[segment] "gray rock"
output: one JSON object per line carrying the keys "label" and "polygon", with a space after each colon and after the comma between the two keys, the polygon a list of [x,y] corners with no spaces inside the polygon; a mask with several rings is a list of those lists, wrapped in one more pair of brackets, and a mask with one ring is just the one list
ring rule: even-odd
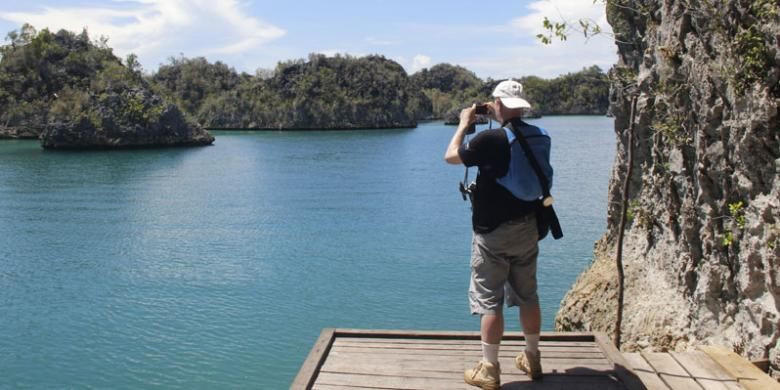
{"label": "gray rock", "polygon": [[[770,359],[772,374],[778,376],[780,349],[780,184],[778,173],[780,146],[778,67],[777,33],[780,29],[775,2],[766,0],[751,2],[725,0],[718,6],[680,0],[650,1],[630,0],[620,7],[609,7],[607,16],[619,40],[620,62],[610,75],[628,74],[634,77],[613,77],[610,112],[615,116],[618,149],[609,189],[608,230],[597,245],[593,264],[580,276],[563,301],[555,323],[558,330],[598,330],[610,332],[614,329],[617,284],[614,257],[621,211],[622,187],[626,177],[627,128],[635,122],[633,176],[629,184],[634,218],[627,226],[624,247],[626,284],[623,330],[624,350],[684,350],[700,344],[723,344],[750,359]],[[640,98],[634,118],[629,118],[632,96]],[[750,65],[752,60],[763,61],[763,66]],[[760,13],[761,6],[776,13]]]}

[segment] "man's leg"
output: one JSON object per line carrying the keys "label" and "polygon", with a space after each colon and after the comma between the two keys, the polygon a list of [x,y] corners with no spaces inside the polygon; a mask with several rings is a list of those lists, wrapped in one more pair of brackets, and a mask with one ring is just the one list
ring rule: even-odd
{"label": "man's leg", "polygon": [[500,344],[504,330],[504,321],[503,314],[501,312],[494,314],[481,315],[481,337],[483,356],[483,360],[493,363],[497,363]]}
{"label": "man's leg", "polygon": [[520,320],[523,330],[526,343],[525,351],[516,357],[515,361],[518,368],[526,372],[532,379],[536,380],[542,378],[541,354],[538,348],[540,338],[541,316],[539,302],[535,301],[536,302],[520,304]]}
{"label": "man's leg", "polygon": [[536,303],[522,304],[520,306],[520,320],[524,334],[526,338],[526,350],[536,355],[538,352],[539,337],[541,325],[541,317],[540,306],[537,301]]}
{"label": "man's leg", "polygon": [[499,344],[503,336],[504,328],[504,321],[503,314],[501,312],[494,314],[481,315],[481,340],[489,344]]}

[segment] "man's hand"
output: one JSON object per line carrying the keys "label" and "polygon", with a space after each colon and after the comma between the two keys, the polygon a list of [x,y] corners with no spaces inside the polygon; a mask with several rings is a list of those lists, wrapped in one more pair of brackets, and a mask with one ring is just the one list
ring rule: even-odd
{"label": "man's hand", "polygon": [[471,105],[473,106],[462,109],[460,113],[460,125],[465,124],[466,127],[476,122],[476,116],[475,109],[476,105]]}
{"label": "man's hand", "polygon": [[465,133],[469,126],[476,121],[475,105],[470,106],[472,107],[464,108],[460,114],[460,122],[458,127],[449,144],[444,157],[447,162],[451,164],[458,164],[463,163],[458,154],[458,150],[463,141]]}

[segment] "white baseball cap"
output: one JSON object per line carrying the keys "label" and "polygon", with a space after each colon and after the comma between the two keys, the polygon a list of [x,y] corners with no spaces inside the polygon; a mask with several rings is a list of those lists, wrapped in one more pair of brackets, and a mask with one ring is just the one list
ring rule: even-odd
{"label": "white baseball cap", "polygon": [[497,85],[492,94],[493,97],[500,98],[503,105],[510,109],[523,108],[531,108],[530,103],[521,97],[522,95],[523,87],[521,83],[513,80],[504,80]]}

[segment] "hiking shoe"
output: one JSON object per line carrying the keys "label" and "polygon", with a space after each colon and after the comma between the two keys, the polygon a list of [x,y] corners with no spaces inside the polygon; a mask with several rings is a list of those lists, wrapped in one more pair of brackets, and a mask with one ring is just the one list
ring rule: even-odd
{"label": "hiking shoe", "polygon": [[484,361],[480,361],[475,368],[466,370],[464,374],[464,379],[467,384],[479,387],[485,390],[497,390],[500,386],[500,366],[498,363],[494,364]]}
{"label": "hiking shoe", "polygon": [[526,351],[516,357],[515,361],[517,368],[523,371],[533,380],[537,380],[542,377],[541,356],[541,352],[539,351],[535,354]]}

